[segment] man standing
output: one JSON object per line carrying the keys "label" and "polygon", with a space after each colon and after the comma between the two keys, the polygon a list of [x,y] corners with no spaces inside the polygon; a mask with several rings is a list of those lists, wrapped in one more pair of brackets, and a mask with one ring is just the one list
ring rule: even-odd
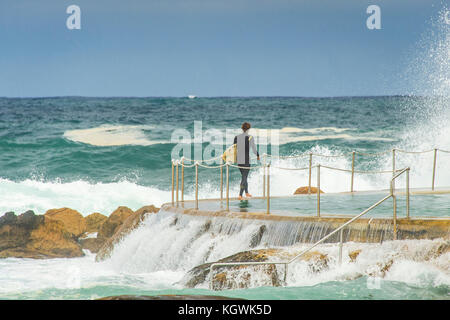
{"label": "man standing", "polygon": [[251,127],[250,123],[244,122],[241,127],[244,132],[234,138],[234,144],[236,144],[237,159],[237,163],[240,168],[241,176],[240,191],[238,199],[243,201],[243,194],[245,190],[246,197],[253,197],[248,191],[248,184],[247,180],[250,169],[250,158],[249,151],[251,147],[253,153],[257,156],[257,160],[260,160],[253,137],[248,134],[248,131]]}

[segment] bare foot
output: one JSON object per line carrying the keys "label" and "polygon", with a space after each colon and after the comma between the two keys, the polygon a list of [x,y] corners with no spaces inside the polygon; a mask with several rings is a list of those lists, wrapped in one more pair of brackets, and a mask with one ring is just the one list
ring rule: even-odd
{"label": "bare foot", "polygon": [[253,196],[251,194],[247,193],[246,192],[246,197],[251,198]]}
{"label": "bare foot", "polygon": [[242,196],[238,196],[238,200],[241,200],[242,202],[243,198]]}

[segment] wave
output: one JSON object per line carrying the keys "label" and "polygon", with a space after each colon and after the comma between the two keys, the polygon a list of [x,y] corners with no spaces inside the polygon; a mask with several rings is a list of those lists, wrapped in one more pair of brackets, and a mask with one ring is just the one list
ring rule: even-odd
{"label": "wave", "polygon": [[154,187],[141,186],[129,181],[125,181],[113,183],[91,183],[81,180],[67,183],[53,182],[47,182],[32,180],[26,180],[18,182],[0,178],[0,193],[3,195],[0,198],[0,215],[9,211],[13,211],[17,213],[21,213],[27,210],[32,210],[37,214],[41,214],[53,208],[69,207],[78,211],[83,215],[86,216],[94,212],[99,212],[103,214],[108,215],[114,211],[118,206],[127,206],[133,210],[136,210],[145,205],[152,204],[159,206],[163,203],[170,201],[170,192],[161,190]]}
{"label": "wave", "polygon": [[69,140],[76,142],[79,142],[96,146],[113,146],[134,145],[147,146],[163,142],[156,140],[149,140],[147,136],[144,134],[144,130],[150,130],[155,128],[153,126],[143,125],[103,125],[98,127],[86,129],[79,129],[66,131],[63,136]]}

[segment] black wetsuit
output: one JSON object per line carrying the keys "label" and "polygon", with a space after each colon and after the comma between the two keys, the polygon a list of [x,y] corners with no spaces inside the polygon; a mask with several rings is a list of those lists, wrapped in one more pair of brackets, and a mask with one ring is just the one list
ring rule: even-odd
{"label": "black wetsuit", "polygon": [[241,175],[240,192],[240,196],[242,196],[244,191],[248,194],[248,184],[247,180],[250,169],[245,169],[250,167],[250,158],[249,151],[251,147],[252,150],[257,157],[259,157],[253,137],[249,136],[247,132],[244,132],[234,138],[234,144],[237,144],[237,163],[239,167],[247,167],[245,168],[239,168]]}

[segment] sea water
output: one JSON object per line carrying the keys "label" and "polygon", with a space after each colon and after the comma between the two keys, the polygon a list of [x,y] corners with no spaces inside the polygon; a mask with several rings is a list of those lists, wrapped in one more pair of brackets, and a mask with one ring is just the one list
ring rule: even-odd
{"label": "sea water", "polygon": [[[202,120],[203,129],[238,129],[244,120],[252,123],[254,136],[268,128],[279,133],[279,155],[319,154],[344,157],[314,157],[314,163],[346,169],[351,168],[351,152],[378,153],[394,149],[425,151],[437,148],[450,151],[449,64],[449,26],[442,26],[421,43],[416,57],[411,57],[411,66],[403,76],[411,79],[411,95],[383,97],[343,97],[317,98],[295,97],[137,98],[60,97],[44,98],[0,98],[0,215],[10,210],[19,214],[29,209],[40,215],[53,208],[71,207],[85,216],[96,211],[108,215],[119,206],[127,206],[134,210],[149,204],[159,206],[171,200],[171,153],[176,144],[171,140],[174,130],[182,128],[194,134],[194,121]],[[257,225],[239,225],[227,234],[198,233],[204,221],[186,218],[183,229],[172,225],[170,213],[161,213],[148,219],[117,246],[110,259],[98,263],[89,251],[82,258],[38,260],[9,258],[0,260],[0,299],[88,299],[121,294],[219,294],[233,297],[277,299],[448,299],[450,288],[449,254],[427,259],[426,253],[442,244],[442,240],[408,240],[370,244],[347,243],[344,247],[344,258],[352,250],[363,249],[356,264],[345,258],[342,266],[332,259],[329,270],[311,275],[301,262],[290,270],[287,287],[255,287],[240,290],[210,291],[205,283],[194,289],[184,288],[181,281],[189,269],[201,263],[213,261],[250,248],[249,241]],[[432,186],[433,153],[408,154],[396,152],[396,168],[411,167],[411,188],[423,188]],[[279,196],[292,194],[297,187],[307,185],[307,172],[277,170],[271,180],[271,195]],[[327,193],[349,191],[348,173],[336,171],[321,172],[321,188]],[[392,153],[356,157],[355,164],[358,170],[392,170]],[[219,197],[218,170],[200,169],[199,198]],[[390,177],[382,174],[356,174],[355,191],[387,189]],[[436,164],[436,188],[450,187],[450,153],[439,152]],[[308,166],[308,158],[273,159],[272,166],[293,168]],[[250,192],[258,196],[262,191],[262,172],[254,169],[249,177]],[[186,199],[193,199],[193,170],[186,170]],[[239,187],[239,171],[231,170],[231,195],[237,194]],[[394,263],[382,278],[372,272],[391,259]],[[335,258],[337,247],[325,243],[316,249]],[[305,244],[291,244],[291,250],[301,250]],[[257,248],[281,245],[271,241]],[[405,187],[402,179],[397,182],[399,187]]]}

